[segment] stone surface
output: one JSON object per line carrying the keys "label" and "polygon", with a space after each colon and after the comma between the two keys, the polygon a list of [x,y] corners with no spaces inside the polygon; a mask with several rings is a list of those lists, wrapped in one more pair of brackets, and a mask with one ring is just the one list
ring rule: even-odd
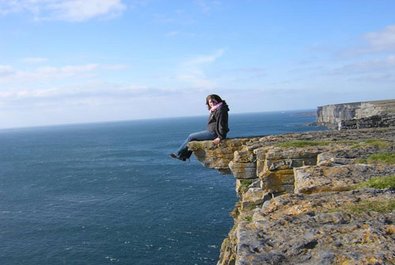
{"label": "stone surface", "polygon": [[254,141],[254,138],[241,138],[239,139],[228,139],[223,141],[218,145],[213,144],[212,141],[208,141],[192,142],[188,144],[189,150],[193,151],[195,156],[205,167],[212,168],[216,169],[222,173],[228,174],[231,173],[228,165],[230,161],[232,161],[234,157],[234,152],[238,150],[242,150],[244,145],[251,141]]}
{"label": "stone surface", "polygon": [[243,264],[395,264],[395,228],[394,211],[382,213],[371,210],[356,214],[341,206],[353,206],[369,202],[380,204],[390,201],[394,203],[394,191],[366,190],[353,190],[355,185],[373,177],[395,175],[395,164],[367,163],[368,156],[379,153],[395,153],[395,127],[383,128],[299,133],[250,138],[230,139],[225,140],[218,146],[213,145],[211,141],[193,142],[189,143],[189,147],[204,166],[218,170],[223,173],[232,174],[236,177],[236,189],[240,200],[233,211],[234,225],[228,236],[223,242],[218,265]]}
{"label": "stone surface", "polygon": [[349,210],[349,206],[362,205],[364,201],[380,203],[387,201],[394,200],[394,191],[359,190],[359,191],[303,195],[289,194],[275,198],[253,213],[251,218],[239,222],[236,230],[237,238],[237,256],[235,264],[384,264],[393,264],[395,260],[395,236],[394,231],[395,212],[383,213],[368,211],[356,214]]}
{"label": "stone surface", "polygon": [[326,166],[316,166],[296,168],[294,170],[295,185],[294,192],[297,193],[314,193],[332,191],[344,191],[351,190],[357,184],[377,176],[387,176],[395,174],[395,166],[360,164],[352,164],[348,165]]}

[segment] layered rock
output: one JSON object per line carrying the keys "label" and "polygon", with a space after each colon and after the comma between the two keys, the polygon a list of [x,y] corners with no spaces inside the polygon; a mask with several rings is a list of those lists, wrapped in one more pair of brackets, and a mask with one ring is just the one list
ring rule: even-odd
{"label": "layered rock", "polygon": [[[188,145],[200,162],[207,167],[216,169],[223,173],[232,173],[236,179],[236,190],[240,198],[232,214],[235,220],[234,226],[223,243],[218,264],[381,264],[393,264],[395,260],[395,214],[393,210],[395,200],[394,191],[366,190],[355,186],[374,177],[387,177],[395,174],[395,164],[379,163],[369,161],[370,156],[377,154],[393,155],[395,150],[395,127],[390,128],[314,132],[250,138],[227,139],[218,146],[213,145],[210,141],[192,142]],[[390,202],[390,211],[380,212],[362,207],[372,204],[382,205]],[[358,213],[352,207],[359,207],[369,211]]]}
{"label": "layered rock", "polygon": [[[239,220],[235,230],[236,236],[236,248],[237,252],[235,264],[393,264],[395,258],[394,253],[394,239],[395,235],[394,212],[362,212],[357,214],[352,211],[352,207],[364,206],[367,202],[381,204],[393,200],[395,193],[390,191],[359,190],[348,192],[333,192],[321,194],[306,195],[302,194],[289,194],[277,197],[251,212],[251,217],[244,216],[243,220]],[[232,264],[223,259],[220,264]]]}
{"label": "layered rock", "polygon": [[352,129],[367,128],[386,127],[395,126],[395,100],[384,100],[380,101],[358,102],[353,103],[335,104],[318,107],[317,112],[317,124],[326,126],[332,129]]}

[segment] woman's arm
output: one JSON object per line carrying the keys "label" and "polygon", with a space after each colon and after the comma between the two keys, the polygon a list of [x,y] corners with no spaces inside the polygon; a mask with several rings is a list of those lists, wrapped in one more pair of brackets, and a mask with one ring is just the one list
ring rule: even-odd
{"label": "woman's arm", "polygon": [[228,126],[228,112],[225,110],[220,110],[216,116],[216,133],[218,137],[212,141],[214,142],[212,143],[218,144],[221,140],[225,139],[228,131],[229,131]]}

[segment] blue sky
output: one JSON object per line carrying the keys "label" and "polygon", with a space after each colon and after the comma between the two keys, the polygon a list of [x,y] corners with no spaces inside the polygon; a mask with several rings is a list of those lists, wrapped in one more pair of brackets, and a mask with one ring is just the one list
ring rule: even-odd
{"label": "blue sky", "polygon": [[206,115],[205,96],[216,92],[225,99],[234,113],[305,109],[315,109],[318,105],[395,98],[395,1],[387,0],[173,0],[0,0],[0,128],[168,117]]}

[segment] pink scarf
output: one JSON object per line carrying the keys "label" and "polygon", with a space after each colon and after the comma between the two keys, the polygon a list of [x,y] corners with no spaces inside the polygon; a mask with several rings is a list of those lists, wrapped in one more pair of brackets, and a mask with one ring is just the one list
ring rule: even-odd
{"label": "pink scarf", "polygon": [[221,102],[213,106],[210,110],[211,114],[212,113],[223,105],[223,102]]}

